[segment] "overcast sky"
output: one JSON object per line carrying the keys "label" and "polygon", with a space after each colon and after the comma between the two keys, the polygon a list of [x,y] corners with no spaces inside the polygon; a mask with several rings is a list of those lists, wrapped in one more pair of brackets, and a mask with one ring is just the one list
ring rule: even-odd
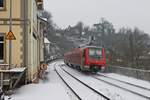
{"label": "overcast sky", "polygon": [[44,4],[45,10],[49,11],[52,14],[54,22],[60,27],[66,27],[69,25],[74,25],[79,21],[81,21],[87,25],[91,25],[90,26],[96,23],[103,17],[114,24],[115,27],[118,28],[123,26],[132,28],[136,26],[137,27],[140,29],[145,31],[145,32],[150,34],[150,0],[44,0]]}

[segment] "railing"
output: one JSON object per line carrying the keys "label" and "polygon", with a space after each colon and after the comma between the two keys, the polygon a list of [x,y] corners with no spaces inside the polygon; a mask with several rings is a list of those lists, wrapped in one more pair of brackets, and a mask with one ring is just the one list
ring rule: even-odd
{"label": "railing", "polygon": [[11,65],[11,68],[9,64],[0,64],[0,86],[2,89],[4,85],[8,87],[7,89],[14,89],[17,85],[19,82],[23,80],[25,84],[26,67],[19,67],[16,65]]}
{"label": "railing", "polygon": [[150,70],[146,70],[131,68],[125,67],[115,66],[111,66],[111,65],[107,67],[107,71],[120,74],[129,76],[134,77],[138,79],[140,79],[150,81]]}
{"label": "railing", "polygon": [[0,64],[0,70],[6,70],[10,69],[10,68],[9,64]]}

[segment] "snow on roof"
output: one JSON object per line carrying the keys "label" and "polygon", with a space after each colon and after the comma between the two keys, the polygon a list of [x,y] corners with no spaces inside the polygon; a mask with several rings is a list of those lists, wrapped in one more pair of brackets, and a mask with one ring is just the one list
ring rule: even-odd
{"label": "snow on roof", "polygon": [[42,20],[47,22],[47,18],[41,18]]}
{"label": "snow on roof", "polygon": [[9,71],[16,72],[22,72],[27,68],[14,68]]}
{"label": "snow on roof", "polygon": [[46,44],[50,44],[51,42],[46,38],[44,38],[44,43]]}
{"label": "snow on roof", "polygon": [[26,70],[26,68],[22,67],[24,68],[13,68],[9,70],[0,70],[0,72],[14,72],[18,73],[22,72]]}
{"label": "snow on roof", "polygon": [[41,17],[43,15],[40,13],[38,13],[38,18],[43,21],[47,22],[48,21],[47,18]]}

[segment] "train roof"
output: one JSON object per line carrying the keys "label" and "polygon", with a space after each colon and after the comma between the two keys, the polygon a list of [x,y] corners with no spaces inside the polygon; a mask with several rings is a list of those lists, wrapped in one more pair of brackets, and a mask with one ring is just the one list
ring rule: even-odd
{"label": "train roof", "polygon": [[81,47],[78,47],[83,49],[88,48],[101,48],[103,47],[95,46],[85,46]]}
{"label": "train roof", "polygon": [[76,48],[75,48],[72,50],[64,54],[65,55],[67,55],[73,53],[75,51],[80,49],[81,50],[85,49],[86,48],[97,48],[102,49],[104,47],[94,46],[84,46]]}

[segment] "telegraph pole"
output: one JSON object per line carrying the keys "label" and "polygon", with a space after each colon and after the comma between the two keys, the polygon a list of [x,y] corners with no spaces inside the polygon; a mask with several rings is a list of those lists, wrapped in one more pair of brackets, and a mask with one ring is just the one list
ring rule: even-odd
{"label": "telegraph pole", "polygon": [[[15,37],[12,32],[12,0],[10,0],[10,13],[9,20],[10,18],[9,22],[10,21],[9,27],[9,31],[7,35],[6,34],[6,39],[10,40],[9,41],[9,69],[10,69],[12,62],[12,53],[11,55],[12,45],[11,40],[14,39],[15,39]],[[1,80],[0,85],[1,83],[1,88],[3,88],[3,73],[1,73]]]}
{"label": "telegraph pole", "polygon": [[[102,48],[103,46],[103,37],[101,33],[100,32],[97,36],[99,37],[100,41],[98,41],[99,44]],[[94,24],[95,27],[98,28],[98,26],[102,25],[100,24]],[[102,31],[102,33],[103,33],[103,32]]]}
{"label": "telegraph pole", "polygon": [[[12,42],[10,38],[9,41],[9,69],[11,67],[12,61],[12,51],[11,53],[12,47]],[[10,19],[9,31],[12,32],[12,0],[10,0],[10,17],[9,15]]]}

